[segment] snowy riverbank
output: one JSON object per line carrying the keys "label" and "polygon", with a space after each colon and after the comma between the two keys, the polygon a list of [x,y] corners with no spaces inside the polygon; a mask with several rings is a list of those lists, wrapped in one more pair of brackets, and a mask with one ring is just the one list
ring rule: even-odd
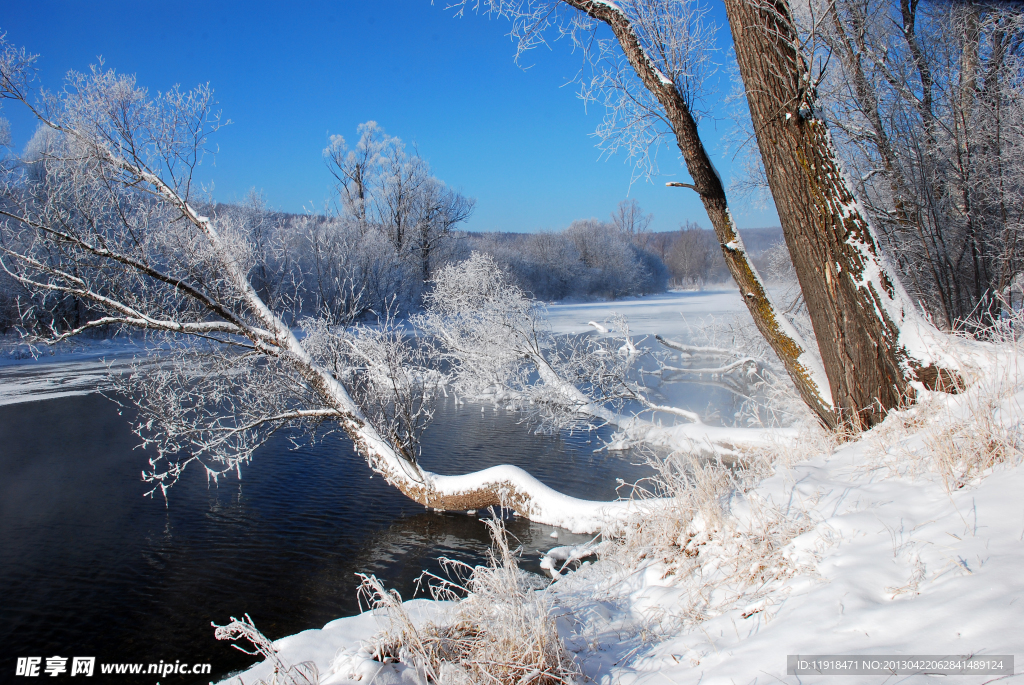
{"label": "snowy riverbank", "polygon": [[[885,655],[1016,656],[1015,674],[1024,670],[1024,643],[1019,618],[1024,595],[1024,470],[1020,465],[1024,419],[1024,362],[1017,351],[1006,345],[976,363],[969,389],[958,397],[931,393],[910,410],[893,413],[881,426],[841,444],[808,427],[800,440],[774,452],[765,478],[750,488],[731,489],[727,497],[689,509],[676,530],[647,550],[620,552],[561,579],[548,590],[560,634],[584,675],[598,683],[836,683],[835,676],[787,675],[787,655]],[[410,669],[373,660],[361,647],[386,621],[364,613],[277,641],[280,659],[289,665],[312,660],[324,685],[418,682]],[[686,293],[610,303],[552,306],[549,311],[555,331],[582,332],[590,321],[608,320],[613,312],[626,314],[635,333],[681,335],[688,324],[675,313],[688,309],[687,318],[743,309],[734,293]],[[843,681],[862,683],[931,683],[937,676],[923,675],[859,675]],[[1024,682],[1024,675],[954,675],[941,678],[941,683]],[[416,599],[406,604],[416,620],[439,620],[447,606]],[[266,663],[224,682],[249,685],[272,674]]]}

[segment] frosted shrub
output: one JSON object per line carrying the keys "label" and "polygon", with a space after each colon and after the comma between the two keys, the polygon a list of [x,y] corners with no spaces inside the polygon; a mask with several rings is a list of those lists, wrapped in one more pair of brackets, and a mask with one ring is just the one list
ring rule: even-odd
{"label": "frosted shrub", "polygon": [[668,271],[658,256],[632,242],[612,224],[592,220],[574,221],[571,226],[560,232],[528,234],[466,234],[465,239],[466,256],[475,251],[487,254],[507,273],[518,286],[538,299],[547,301],[568,298],[612,298],[661,292],[667,287]]}
{"label": "frosted shrub", "polygon": [[320,678],[319,672],[314,662],[308,661],[294,665],[290,665],[280,658],[272,642],[256,628],[251,618],[246,614],[242,621],[232,617],[230,623],[224,626],[215,626],[215,637],[219,640],[236,641],[243,638],[253,645],[254,649],[250,651],[236,644],[231,646],[249,655],[262,655],[275,669],[268,680],[259,680],[250,685],[318,685]]}
{"label": "frosted shrub", "polygon": [[388,625],[364,647],[378,661],[399,662],[414,670],[422,681],[451,684],[497,683],[511,685],[549,685],[573,682],[579,673],[576,665],[564,648],[557,632],[547,594],[537,590],[537,578],[518,569],[517,550],[511,550],[502,522],[496,518],[484,521],[490,529],[493,545],[488,564],[474,568],[460,562],[441,560],[454,579],[429,578],[437,583],[430,588],[436,600],[458,600],[444,621],[417,627],[405,609],[397,592],[387,590],[374,576],[364,576],[360,592],[361,600],[386,617]]}

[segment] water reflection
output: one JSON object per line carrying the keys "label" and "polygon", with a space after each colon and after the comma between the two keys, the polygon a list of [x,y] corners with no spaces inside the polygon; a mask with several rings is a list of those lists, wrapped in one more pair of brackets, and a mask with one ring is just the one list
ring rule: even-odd
{"label": "water reflection", "polygon": [[[428,512],[371,474],[346,441],[335,436],[295,450],[283,434],[262,447],[240,481],[223,478],[219,487],[208,487],[202,474],[194,471],[170,492],[170,506],[141,496],[149,488],[138,479],[147,457],[115,405],[96,394],[0,406],[0,589],[0,640],[6,647],[0,671],[12,674],[17,656],[96,656],[98,662],[210,661],[216,674],[246,666],[252,659],[214,640],[209,623],[248,613],[272,639],[294,633],[358,611],[355,595],[356,572],[374,573],[408,598],[422,569],[439,572],[438,555],[482,564],[489,541],[484,525],[474,516]],[[632,481],[648,473],[613,454],[592,452],[606,434],[535,435],[502,410],[444,404],[425,440],[423,464],[431,470],[458,474],[500,463],[516,463],[564,493],[591,498],[614,498],[616,476]],[[516,519],[508,527],[528,551],[523,567],[537,571],[537,551],[585,539],[562,531],[555,541],[551,528]],[[169,676],[161,683],[189,682],[184,676]]]}

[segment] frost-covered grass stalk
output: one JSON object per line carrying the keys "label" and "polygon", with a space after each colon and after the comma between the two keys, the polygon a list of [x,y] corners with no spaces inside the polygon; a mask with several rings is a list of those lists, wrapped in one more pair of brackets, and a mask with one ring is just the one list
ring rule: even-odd
{"label": "frost-covered grass stalk", "polygon": [[938,473],[948,493],[960,489],[1002,463],[1017,464],[1024,456],[1019,417],[1021,391],[1024,386],[1024,371],[1021,367],[1022,342],[1019,334],[1024,323],[1024,311],[986,327],[977,322],[966,328],[974,333],[962,333],[962,344],[953,350],[959,364],[966,370],[961,391],[952,397],[943,393],[929,393],[891,414],[872,434],[873,445],[883,464],[893,475],[916,477],[929,473]]}
{"label": "frost-covered grass stalk", "polygon": [[[727,462],[719,458],[703,456],[696,450],[680,450],[664,455],[650,455],[649,461],[657,471],[650,494],[673,500],[658,517],[634,517],[598,550],[607,568],[619,569],[612,574],[627,579],[636,571],[654,565],[672,585],[688,588],[684,602],[660,608],[647,630],[655,635],[676,632],[743,604],[752,611],[763,611],[764,599],[798,571],[796,564],[784,554],[788,542],[814,525],[798,512],[786,512],[769,503],[746,497],[766,475],[770,475],[783,450],[780,446],[749,455],[741,462]],[[734,510],[734,502],[744,502],[741,512]]]}
{"label": "frost-covered grass stalk", "polygon": [[236,644],[232,646],[248,655],[260,655],[273,664],[274,670],[269,679],[261,679],[250,685],[317,685],[320,680],[319,671],[315,663],[308,661],[290,665],[280,658],[272,642],[258,630],[247,613],[242,621],[232,617],[231,622],[223,626],[214,625],[216,639],[235,641],[242,639],[247,640],[255,648],[251,651]]}
{"label": "frost-covered grass stalk", "polygon": [[434,599],[458,600],[444,621],[427,623],[418,627],[404,608],[397,592],[387,590],[375,576],[364,576],[359,596],[374,610],[386,617],[386,627],[371,639],[365,648],[380,662],[398,661],[413,669],[423,681],[456,685],[482,683],[549,685],[573,682],[579,671],[559,638],[547,593],[539,589],[535,578],[519,569],[516,550],[512,549],[500,517],[483,521],[489,527],[493,543],[488,565],[472,568],[462,562],[442,560],[453,579],[429,578],[437,584],[430,586]]}

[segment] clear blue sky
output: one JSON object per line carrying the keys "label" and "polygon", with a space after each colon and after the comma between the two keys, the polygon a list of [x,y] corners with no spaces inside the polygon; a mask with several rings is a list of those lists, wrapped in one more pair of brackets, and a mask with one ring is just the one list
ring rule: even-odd
{"label": "clear blue sky", "polygon": [[[568,82],[581,64],[565,43],[527,55],[528,71],[516,66],[507,22],[469,15],[457,20],[442,0],[397,0],[314,2],[66,2],[8,1],[0,14],[0,28],[11,42],[39,55],[40,80],[47,87],[55,90],[68,70],[86,70],[101,54],[109,68],[138,75],[138,83],[155,91],[210,82],[225,117],[234,122],[216,135],[219,152],[199,173],[204,182],[213,182],[215,199],[229,203],[242,198],[251,186],[263,191],[271,207],[292,212],[323,208],[333,183],[320,155],[332,133],[354,142],[357,124],[374,118],[391,134],[416,144],[438,177],[477,200],[477,209],[467,228],[474,230],[538,231],[562,228],[575,218],[606,217],[628,193],[655,216],[654,230],[674,230],[684,219],[710,226],[695,192],[663,187],[666,180],[688,180],[674,148],[661,151],[662,173],[674,175],[630,186],[631,164],[621,155],[601,160],[592,135],[602,112],[592,107],[588,113]],[[737,196],[733,210],[740,227],[777,225],[774,210],[755,210]],[[1,113],[10,120],[18,149],[32,133],[33,123],[11,103]],[[731,123],[706,119],[701,126],[712,153]],[[719,154],[715,162],[728,183],[730,157]],[[719,24],[725,26],[723,8],[712,5]],[[728,46],[727,26],[719,38]]]}

